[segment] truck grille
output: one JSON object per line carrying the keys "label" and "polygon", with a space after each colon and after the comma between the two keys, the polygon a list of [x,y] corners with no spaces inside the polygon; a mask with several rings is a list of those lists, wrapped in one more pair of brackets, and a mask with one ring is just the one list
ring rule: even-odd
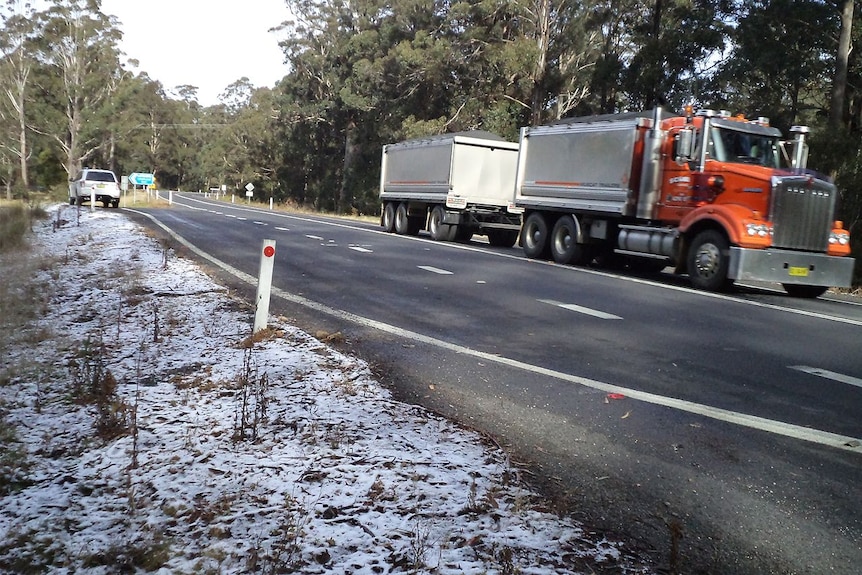
{"label": "truck grille", "polygon": [[806,176],[785,176],[773,178],[772,214],[773,226],[773,247],[780,248],[822,252],[826,251],[831,230],[834,219],[837,191],[834,185],[825,181]]}

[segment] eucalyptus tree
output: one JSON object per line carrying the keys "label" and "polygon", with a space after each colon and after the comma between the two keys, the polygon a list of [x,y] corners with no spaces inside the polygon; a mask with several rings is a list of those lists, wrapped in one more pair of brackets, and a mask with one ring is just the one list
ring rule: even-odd
{"label": "eucalyptus tree", "polygon": [[381,135],[398,125],[405,102],[419,102],[414,110],[426,117],[442,107],[446,99],[445,66],[440,65],[440,58],[449,54],[448,50],[440,50],[437,58],[427,58],[427,53],[439,50],[437,30],[441,28],[440,5],[422,0],[402,0],[395,4],[381,0],[356,0],[335,3],[317,0],[290,0],[288,4],[296,19],[287,25],[289,36],[281,43],[293,71],[281,86],[284,94],[281,124],[284,129],[307,135],[315,132],[315,137],[309,141],[324,158],[323,165],[301,153],[307,180],[302,186],[337,191],[336,196],[328,198],[321,192],[314,201],[338,212],[360,208],[373,181],[373,169],[367,168],[371,163],[378,164]]}
{"label": "eucalyptus tree", "polygon": [[851,52],[854,14],[854,0],[836,0],[836,6],[840,14],[841,23],[836,52],[835,65],[831,95],[829,117],[829,125],[832,130],[838,130],[845,125],[847,114],[846,106],[849,57]]}
{"label": "eucalyptus tree", "polygon": [[726,39],[730,29],[728,22],[730,6],[720,0],[658,0],[639,3],[630,37],[631,46],[622,75],[628,106],[635,108],[651,108],[657,104],[664,104],[677,109],[700,98],[705,69],[723,55]]}
{"label": "eucalyptus tree", "polygon": [[4,163],[7,168],[6,186],[7,198],[11,200],[15,161],[22,186],[26,189],[30,183],[28,164],[31,152],[28,140],[27,109],[33,60],[29,48],[36,34],[32,19],[34,10],[30,4],[16,0],[8,0],[5,9],[0,14],[2,18],[2,29],[0,33],[0,116],[0,152],[4,157]]}
{"label": "eucalyptus tree", "polygon": [[730,36],[733,48],[732,52],[722,65],[721,76],[725,92],[731,105],[750,114],[756,113],[772,118],[777,125],[786,128],[795,123],[809,123],[828,109],[831,78],[840,24],[839,13],[826,2],[819,0],[755,0],[744,5],[738,17],[738,22]]}
{"label": "eucalyptus tree", "polygon": [[41,35],[36,47],[36,57],[41,65],[38,80],[43,95],[47,96],[44,108],[38,122],[40,131],[51,136],[63,151],[65,169],[71,176],[85,162],[95,157],[103,143],[100,138],[103,134],[95,122],[98,112],[109,100],[119,85],[119,77],[123,75],[118,44],[122,36],[116,19],[102,14],[100,0],[54,0],[52,5],[33,16]]}

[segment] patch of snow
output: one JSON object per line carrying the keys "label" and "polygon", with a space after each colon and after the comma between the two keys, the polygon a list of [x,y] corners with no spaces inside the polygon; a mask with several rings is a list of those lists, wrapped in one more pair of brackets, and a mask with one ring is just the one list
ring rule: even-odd
{"label": "patch of snow", "polygon": [[[618,544],[544,510],[541,499],[524,484],[504,453],[486,440],[420,408],[398,402],[374,380],[367,366],[274,317],[261,340],[249,340],[253,310],[205,275],[193,262],[177,257],[116,210],[84,210],[55,205],[51,220],[37,228],[33,247],[44,260],[35,283],[45,286],[48,305],[29,329],[48,331],[52,337],[13,352],[4,362],[19,366],[14,377],[0,388],[0,425],[12,428],[23,452],[14,490],[0,491],[0,572],[105,573],[341,573],[538,574],[613,572],[649,573]],[[98,399],[89,389],[114,382],[116,391]]]}

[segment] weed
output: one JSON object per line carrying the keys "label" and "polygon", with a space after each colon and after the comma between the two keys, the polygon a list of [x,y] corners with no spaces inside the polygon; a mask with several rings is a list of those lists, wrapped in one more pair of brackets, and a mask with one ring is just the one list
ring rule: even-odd
{"label": "weed", "polygon": [[4,411],[0,408],[0,496],[4,496],[24,488],[32,484],[28,476],[30,465],[27,456],[27,451],[18,440],[15,429],[6,420]]}
{"label": "weed", "polygon": [[82,564],[84,568],[109,567],[113,573],[133,573],[139,569],[148,572],[160,569],[170,558],[170,540],[160,533],[145,536],[141,541],[128,542],[122,541],[114,542],[105,550],[89,553],[82,557]]}
{"label": "weed", "polygon": [[263,549],[258,542],[252,546],[246,559],[246,568],[248,572],[259,572],[265,575],[272,575],[282,573],[293,573],[303,566],[302,557],[302,543],[305,533],[305,528],[309,521],[309,514],[305,509],[294,497],[286,495],[284,505],[284,514],[280,523],[272,532],[275,538],[270,549]]}
{"label": "weed", "polygon": [[233,440],[236,442],[249,440],[253,442],[258,440],[259,427],[267,418],[269,383],[268,375],[265,373],[259,376],[253,360],[253,345],[244,349],[243,371],[240,375],[239,403],[234,422]]}
{"label": "weed", "polygon": [[7,251],[18,248],[24,245],[27,233],[32,230],[32,222],[34,218],[47,216],[43,208],[33,208],[21,202],[16,202],[10,204],[0,205],[0,252]]}
{"label": "weed", "polygon": [[117,395],[117,382],[112,373],[106,367],[106,347],[102,341],[95,343],[88,337],[79,351],[68,363],[72,381],[72,397],[82,403],[95,405],[97,409],[97,417],[95,425],[98,435],[104,439],[112,439],[129,431],[129,405]]}

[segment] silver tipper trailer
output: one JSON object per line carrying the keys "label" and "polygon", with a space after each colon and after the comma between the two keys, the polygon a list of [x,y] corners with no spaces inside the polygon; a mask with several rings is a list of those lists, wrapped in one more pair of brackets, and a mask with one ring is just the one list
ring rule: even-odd
{"label": "silver tipper trailer", "polygon": [[514,207],[513,198],[519,146],[488,132],[473,131],[441,135],[383,146],[381,167],[380,196],[383,207],[381,223],[386,231],[413,236],[426,227],[435,240],[468,241],[474,233],[487,235],[492,245],[514,245],[519,233],[521,211]]}
{"label": "silver tipper trailer", "polygon": [[636,153],[636,146],[643,146],[644,135],[653,122],[647,117],[633,117],[628,119],[613,121],[599,121],[592,123],[564,123],[522,129],[520,163],[517,179],[515,203],[520,207],[547,208],[569,211],[595,212],[609,215],[624,216],[634,215],[638,191],[636,185],[641,179],[641,155]]}

